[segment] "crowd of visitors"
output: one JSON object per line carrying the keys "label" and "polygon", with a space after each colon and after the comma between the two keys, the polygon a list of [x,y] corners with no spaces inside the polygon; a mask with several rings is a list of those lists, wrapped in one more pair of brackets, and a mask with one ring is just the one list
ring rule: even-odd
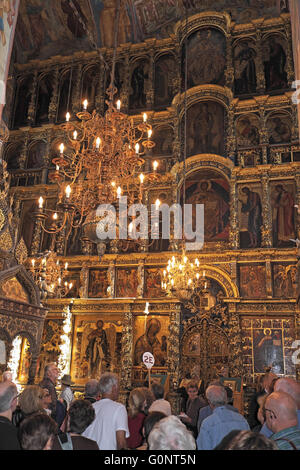
{"label": "crowd of visitors", "polygon": [[233,406],[232,391],[225,387],[218,379],[209,383],[203,395],[193,379],[186,384],[187,399],[184,403],[184,410],[176,416],[165,394],[164,386],[159,383],[152,383],[151,388],[145,387],[135,388],[130,392],[126,406],[119,402],[119,381],[117,375],[109,372],[102,374],[99,380],[93,379],[87,381],[82,398],[74,399],[71,378],[68,374],[61,379],[62,389],[60,396],[57,395],[56,386],[59,374],[56,364],[46,364],[44,377],[39,385],[27,385],[20,395],[8,372],[4,374],[0,383],[0,450],[193,450],[300,450],[300,385],[296,380],[289,377],[278,377],[270,371],[260,377],[251,402],[247,419]]}

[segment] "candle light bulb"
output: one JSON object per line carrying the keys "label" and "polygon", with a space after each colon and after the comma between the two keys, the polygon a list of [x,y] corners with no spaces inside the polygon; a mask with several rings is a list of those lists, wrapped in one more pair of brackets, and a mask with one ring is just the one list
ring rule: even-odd
{"label": "candle light bulb", "polygon": [[122,191],[121,187],[118,187],[117,190],[117,197],[119,198],[121,195]]}
{"label": "candle light bulb", "polygon": [[39,198],[38,204],[39,202],[39,208],[42,209],[43,207],[44,200],[42,196]]}
{"label": "candle light bulb", "polygon": [[152,135],[153,132],[152,129],[149,129],[148,132],[148,139],[150,139]]}
{"label": "candle light bulb", "polygon": [[139,149],[140,147],[138,143],[135,145],[135,150],[137,155],[139,153]]}
{"label": "candle light bulb", "polygon": [[100,148],[101,140],[99,136],[96,140],[96,148],[99,149]]}
{"label": "candle light bulb", "polygon": [[153,163],[153,167],[154,171],[156,171],[158,167],[158,165],[159,165],[157,161],[154,161]]}
{"label": "candle light bulb", "polygon": [[56,165],[56,171],[58,172],[60,168],[59,165]]}
{"label": "candle light bulb", "polygon": [[65,193],[66,193],[66,197],[69,198],[71,193],[71,188],[69,184],[66,188]]}
{"label": "candle light bulb", "polygon": [[67,112],[66,117],[66,121],[69,122],[70,118],[70,114],[71,113]]}
{"label": "candle light bulb", "polygon": [[206,271],[203,271],[203,277],[205,278]]}
{"label": "candle light bulb", "polygon": [[142,174],[140,174],[139,177],[141,184],[143,184],[145,176]]}
{"label": "candle light bulb", "polygon": [[61,285],[61,278],[59,276],[58,280],[58,284]]}
{"label": "candle light bulb", "polygon": [[73,134],[73,139],[76,140],[78,135],[78,132],[75,130]]}
{"label": "candle light bulb", "polygon": [[[53,220],[57,220],[58,218],[58,217],[57,213],[54,213],[53,216]],[[59,263],[59,262],[58,261],[58,263]]]}
{"label": "candle light bulb", "polygon": [[73,283],[70,283],[69,285],[69,289],[71,289],[73,285]]}
{"label": "candle light bulb", "polygon": [[159,199],[157,199],[155,203],[156,208],[158,211],[158,207],[159,208],[161,203]]}
{"label": "candle light bulb", "polygon": [[64,152],[64,146],[63,142],[60,146],[60,153],[63,154]]}
{"label": "candle light bulb", "polygon": [[112,187],[115,187],[116,185],[117,184],[113,181],[114,182],[111,182]]}
{"label": "candle light bulb", "polygon": [[87,110],[88,102],[89,101],[85,100],[83,102],[83,106],[84,110]]}
{"label": "candle light bulb", "polygon": [[69,269],[68,268],[68,263],[66,261],[65,266],[65,270]]}
{"label": "candle light bulb", "polygon": [[147,120],[147,115],[145,112],[143,115],[143,121],[146,122]]}
{"label": "candle light bulb", "polygon": [[33,268],[35,265],[35,260],[33,258],[31,261]]}
{"label": "candle light bulb", "polygon": [[120,110],[121,106],[121,102],[119,99],[116,104],[117,106],[117,110]]}
{"label": "candle light bulb", "polygon": [[128,232],[131,233],[132,233],[133,229],[133,223],[131,222],[128,227]]}

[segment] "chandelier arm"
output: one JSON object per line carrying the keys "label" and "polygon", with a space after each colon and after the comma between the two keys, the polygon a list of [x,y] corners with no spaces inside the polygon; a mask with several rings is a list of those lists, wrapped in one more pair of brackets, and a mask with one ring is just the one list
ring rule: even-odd
{"label": "chandelier arm", "polygon": [[54,231],[55,230],[48,230],[45,226],[43,222],[41,224],[43,231],[47,233],[48,234],[56,234],[61,232],[64,228],[66,224],[67,218],[67,213],[64,212],[64,220],[62,226],[58,229]]}

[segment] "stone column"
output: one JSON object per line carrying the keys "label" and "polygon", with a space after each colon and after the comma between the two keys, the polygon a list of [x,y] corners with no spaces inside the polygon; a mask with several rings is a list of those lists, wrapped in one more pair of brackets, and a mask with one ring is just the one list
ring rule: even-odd
{"label": "stone column", "polygon": [[271,248],[273,243],[272,242],[272,210],[270,200],[270,198],[269,175],[263,175],[261,179],[262,183],[262,214],[263,224],[261,232],[262,238],[262,247]]}
{"label": "stone column", "polygon": [[27,132],[24,136],[24,141],[21,152],[18,158],[18,163],[19,169],[25,169],[28,153],[28,143],[29,137]]}

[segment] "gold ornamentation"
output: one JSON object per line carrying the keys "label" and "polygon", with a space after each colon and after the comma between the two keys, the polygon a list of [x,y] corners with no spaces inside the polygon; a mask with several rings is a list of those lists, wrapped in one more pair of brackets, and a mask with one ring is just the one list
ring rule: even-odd
{"label": "gold ornamentation", "polygon": [[28,251],[25,243],[23,237],[22,237],[18,243],[18,244],[15,250],[15,256],[19,264],[24,264],[26,260],[28,257]]}

